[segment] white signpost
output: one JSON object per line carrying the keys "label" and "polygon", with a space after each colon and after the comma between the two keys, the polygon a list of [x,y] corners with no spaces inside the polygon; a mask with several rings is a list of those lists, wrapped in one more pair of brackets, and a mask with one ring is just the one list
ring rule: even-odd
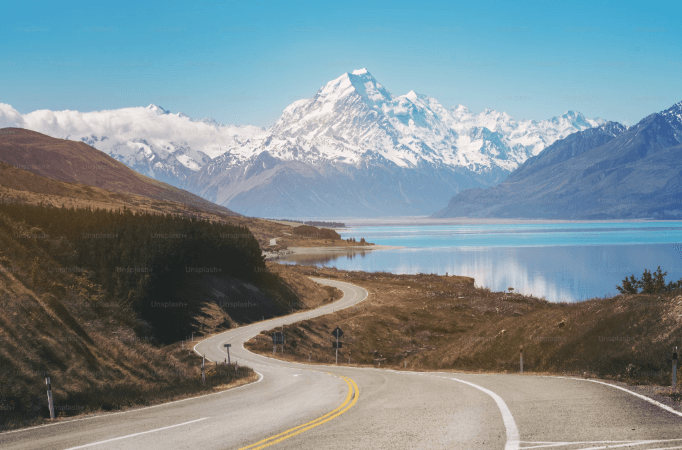
{"label": "white signpost", "polygon": [[48,403],[49,408],[50,416],[51,419],[55,419],[55,412],[53,398],[51,386],[51,381],[50,377],[47,377],[46,380],[47,389]]}
{"label": "white signpost", "polygon": [[672,388],[676,390],[677,384],[677,346],[676,346],[673,351],[673,360],[672,381]]}
{"label": "white signpost", "polygon": [[520,373],[523,373],[523,346],[521,343],[520,348]]}

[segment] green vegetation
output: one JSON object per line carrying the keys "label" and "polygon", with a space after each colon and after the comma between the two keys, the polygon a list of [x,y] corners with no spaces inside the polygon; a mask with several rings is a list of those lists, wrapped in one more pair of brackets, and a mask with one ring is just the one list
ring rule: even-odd
{"label": "green vegetation", "polygon": [[340,240],[341,237],[335,230],[327,228],[318,228],[313,226],[307,225],[303,225],[292,228],[292,230],[294,235],[298,237],[306,237],[310,238],[323,239]]}
{"label": "green vegetation", "polygon": [[669,282],[666,286],[665,279],[667,272],[662,272],[660,266],[655,272],[651,272],[646,268],[640,280],[637,279],[634,274],[629,277],[623,278],[621,286],[616,286],[616,289],[623,294],[638,294],[636,293],[648,294],[666,292],[671,292],[682,288],[682,279],[675,282]]}
{"label": "green vegetation", "polygon": [[358,242],[359,243],[364,245],[366,242],[365,238],[363,237],[358,241],[354,238],[347,238],[346,241],[349,242],[354,243]]}
{"label": "green vegetation", "polygon": [[339,228],[344,228],[346,227],[344,223],[340,222],[315,221],[307,221],[303,224],[318,227]]}

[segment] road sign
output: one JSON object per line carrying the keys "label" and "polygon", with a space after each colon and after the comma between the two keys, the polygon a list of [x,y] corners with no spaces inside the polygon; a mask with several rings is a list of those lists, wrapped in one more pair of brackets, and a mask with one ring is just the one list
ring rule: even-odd
{"label": "road sign", "polygon": [[332,334],[336,339],[335,345],[332,347],[336,349],[336,364],[338,364],[338,349],[341,348],[341,343],[338,342],[339,338],[341,338],[344,334],[342,330],[338,327],[333,331],[332,330]]}
{"label": "road sign", "polygon": [[227,359],[227,363],[230,364],[230,356],[229,349],[231,346],[231,344],[224,344],[224,346],[226,349],[228,357]]}
{"label": "road sign", "polygon": [[284,337],[282,332],[274,332],[273,335],[273,343],[276,344],[283,344],[284,340]]}
{"label": "road sign", "polygon": [[340,342],[332,342],[333,347],[331,348],[342,348],[342,343]]}

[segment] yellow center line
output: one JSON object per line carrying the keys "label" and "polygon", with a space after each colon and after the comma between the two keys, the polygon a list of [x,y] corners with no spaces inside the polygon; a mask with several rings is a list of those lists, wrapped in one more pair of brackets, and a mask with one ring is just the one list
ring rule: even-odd
{"label": "yellow center line", "polygon": [[259,450],[290,438],[329,421],[339,416],[347,411],[357,402],[359,395],[359,389],[356,383],[348,377],[340,376],[348,385],[349,389],[346,399],[341,405],[332,411],[314,420],[298,426],[250,445],[239,449],[240,450]]}

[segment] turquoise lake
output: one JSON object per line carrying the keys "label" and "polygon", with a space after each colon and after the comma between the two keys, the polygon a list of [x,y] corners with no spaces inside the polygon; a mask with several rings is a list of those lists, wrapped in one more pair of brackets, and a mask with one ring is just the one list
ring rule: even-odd
{"label": "turquoise lake", "polygon": [[579,223],[443,225],[408,226],[366,226],[349,228],[340,232],[343,238],[354,237],[358,240],[362,237],[376,244],[405,247],[398,249],[358,252],[348,254],[300,255],[279,260],[285,263],[311,264],[334,267],[345,270],[382,271],[400,274],[430,273],[472,276],[478,285],[499,291],[512,287],[519,292],[545,298],[551,301],[576,301],[617,294],[615,287],[626,276],[633,274],[639,277],[645,269],[655,270],[657,266],[668,272],[666,281],[682,279],[682,222],[581,222]]}

